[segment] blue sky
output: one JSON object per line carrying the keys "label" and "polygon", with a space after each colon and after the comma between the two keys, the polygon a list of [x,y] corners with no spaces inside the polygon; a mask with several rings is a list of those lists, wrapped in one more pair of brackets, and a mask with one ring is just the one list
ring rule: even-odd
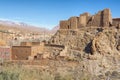
{"label": "blue sky", "polygon": [[96,13],[100,10],[103,10],[105,8],[110,8],[112,12],[112,16],[115,17],[120,17],[120,9],[119,11],[120,5],[120,0],[0,0],[0,19],[15,21],[28,23],[29,24],[37,26],[49,28],[50,29],[59,24],[59,21],[62,20],[67,19],[72,16],[79,16],[81,13],[88,12],[92,14]]}

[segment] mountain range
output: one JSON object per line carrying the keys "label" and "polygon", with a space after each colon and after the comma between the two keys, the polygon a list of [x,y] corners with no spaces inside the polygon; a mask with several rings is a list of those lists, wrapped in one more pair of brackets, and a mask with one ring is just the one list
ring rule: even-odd
{"label": "mountain range", "polygon": [[46,33],[55,33],[59,28],[59,26],[55,26],[54,28],[50,30],[43,27],[39,27],[27,24],[28,23],[20,22],[16,22],[4,20],[0,20],[0,30],[10,30],[10,29],[24,32],[28,32],[41,33],[45,32]]}

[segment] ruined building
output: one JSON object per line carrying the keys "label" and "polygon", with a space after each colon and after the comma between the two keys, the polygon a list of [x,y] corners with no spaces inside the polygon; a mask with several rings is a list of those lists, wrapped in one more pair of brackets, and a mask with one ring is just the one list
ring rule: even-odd
{"label": "ruined building", "polygon": [[104,9],[106,10],[100,11],[96,14],[95,15],[91,15],[88,13],[84,13],[82,14],[78,17],[72,17],[67,20],[61,21],[60,22],[60,29],[77,29],[83,27],[87,27],[91,26],[98,27],[107,27],[112,25],[112,20],[111,13],[109,9]]}
{"label": "ruined building", "polygon": [[[54,70],[49,73],[53,72],[59,72],[66,73],[67,70],[71,72],[76,75],[75,72],[80,77],[84,75],[85,78],[81,78],[82,79],[77,78],[73,78],[71,79],[78,80],[120,80],[120,18],[112,18],[111,13],[109,9],[105,9],[101,11],[94,15],[91,15],[88,13],[81,14],[79,17],[72,17],[68,20],[60,21],[60,28],[49,41],[48,43],[42,44],[34,42],[30,43],[28,42],[24,42],[19,46],[13,46],[12,49],[12,59],[15,60],[40,60],[39,63],[43,59],[45,59],[45,62],[44,61],[41,63],[47,63],[46,61],[48,60],[48,65],[43,68],[48,70],[46,71],[52,70]],[[90,78],[86,78],[88,75],[91,77]],[[67,66],[71,65],[70,66],[72,67],[65,67]],[[90,73],[90,74],[86,75],[86,73]],[[91,74],[94,76],[89,75]],[[97,77],[98,75],[98,78],[94,78]],[[60,78],[63,79],[65,78]]]}
{"label": "ruined building", "polygon": [[[13,56],[12,58],[16,60],[21,59],[21,60],[23,59],[25,60],[29,58],[29,57],[38,58],[39,58],[39,56],[43,58],[49,58],[55,59],[61,57],[67,57],[72,58],[81,57],[84,55],[89,54],[93,55],[97,53],[100,54],[110,53],[114,53],[115,50],[118,54],[120,50],[120,33],[119,35],[120,20],[119,18],[113,19],[112,18],[111,13],[109,9],[105,9],[101,11],[94,15],[91,15],[88,13],[81,14],[79,17],[72,17],[67,20],[61,21],[60,22],[60,28],[56,33],[48,42],[48,43],[43,46],[38,42],[39,43],[31,42],[33,43],[27,42],[25,42],[21,43],[21,46],[13,46],[12,48],[12,52]],[[22,55],[25,55],[24,58],[18,57]],[[23,51],[22,53],[20,52]],[[35,45],[37,46],[34,46]],[[19,52],[16,52],[17,51]]]}
{"label": "ruined building", "polygon": [[38,42],[21,42],[21,45],[19,46],[12,46],[11,51],[11,59],[14,60],[30,60],[36,58],[36,55],[41,53],[42,51],[43,53],[44,47],[44,43],[40,42],[42,43]]}
{"label": "ruined building", "polygon": [[[58,52],[54,51],[54,56],[56,56],[57,54],[58,59],[65,58],[65,60],[70,61],[78,61],[80,63],[79,67],[82,66],[84,70],[89,73],[89,72],[94,75],[100,75],[98,74],[106,75],[105,73],[108,71],[111,72],[112,70],[118,72],[116,71],[120,71],[120,18],[112,18],[111,13],[109,9],[105,9],[101,11],[94,15],[91,15],[88,13],[81,14],[79,17],[72,17],[67,20],[61,21],[60,22],[60,28],[53,37],[49,40],[49,44],[59,45],[63,45],[64,47]],[[107,78],[101,79],[89,79],[92,80],[108,80],[108,77],[110,76],[107,75]],[[117,79],[109,78],[109,79],[114,80],[119,80],[120,78],[115,77],[113,77]],[[77,71],[80,70],[80,73],[82,69],[80,68],[81,69],[77,69]],[[54,50],[52,49],[48,51],[51,52],[49,51]],[[82,64],[83,62],[83,66]],[[120,76],[119,74],[118,76]]]}
{"label": "ruined building", "polygon": [[[69,56],[75,54],[75,55],[80,53],[88,53],[92,54],[96,53],[97,50],[100,49],[100,51],[98,51],[98,53],[112,53],[114,50],[112,49],[115,49],[117,51],[119,51],[120,41],[120,23],[120,19],[118,18],[112,19],[111,13],[110,9],[105,9],[101,11],[100,11],[94,15],[91,15],[88,13],[81,14],[79,17],[71,17],[67,20],[64,20],[60,21],[60,28],[53,37],[49,40],[49,44],[55,44],[64,45],[65,47],[62,52],[67,53],[69,53]],[[104,52],[105,47],[107,50],[108,48],[108,46],[110,50]],[[104,41],[105,41],[106,45],[102,43]],[[64,53],[60,53],[61,56]],[[113,41],[114,43],[114,44],[110,42]],[[102,42],[99,43],[99,41],[100,41]],[[112,47],[110,47],[111,44]],[[101,48],[103,49],[101,50],[100,48]],[[101,44],[101,46],[99,45]],[[104,50],[103,48],[104,46]],[[104,36],[104,39],[103,38]],[[65,49],[65,52],[64,51]]]}

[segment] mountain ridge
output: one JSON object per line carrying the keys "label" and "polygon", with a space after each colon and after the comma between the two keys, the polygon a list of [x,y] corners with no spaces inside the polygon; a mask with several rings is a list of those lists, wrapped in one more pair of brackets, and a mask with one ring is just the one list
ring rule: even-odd
{"label": "mountain ridge", "polygon": [[[55,29],[56,26],[53,29],[50,30],[44,27],[38,27],[38,26],[31,25],[23,22],[15,22],[15,21],[9,21],[9,20],[0,20],[0,26],[4,26],[0,28],[1,29],[3,30],[4,29],[5,30],[8,28],[8,29],[13,29],[13,28],[16,28],[17,30],[27,30],[27,31],[35,32],[35,33],[43,33],[43,32],[46,32],[46,33],[55,33],[58,29]],[[3,28],[3,27],[5,27]],[[2,28],[3,28],[3,29]],[[4,28],[5,28],[5,29]]]}

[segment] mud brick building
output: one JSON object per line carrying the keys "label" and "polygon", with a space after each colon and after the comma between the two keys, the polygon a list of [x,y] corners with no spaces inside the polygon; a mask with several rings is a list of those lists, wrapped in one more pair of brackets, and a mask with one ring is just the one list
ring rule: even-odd
{"label": "mud brick building", "polygon": [[[27,60],[30,58],[28,57],[33,57],[34,58],[37,54],[41,53],[44,49],[44,44],[42,43],[40,44],[39,42],[39,45],[33,42],[31,43],[26,42],[25,44],[25,42],[20,45],[22,46],[12,46],[12,50],[11,53],[12,51],[11,55],[11,59],[14,60]],[[32,44],[33,44],[33,45],[32,46]]]}
{"label": "mud brick building", "polygon": [[[120,18],[112,18],[111,12],[110,9],[106,9],[99,11],[93,15],[90,15],[90,14],[86,12],[87,13],[80,14],[80,16],[75,16],[71,17],[67,20],[64,20],[60,21],[60,28],[55,34],[49,41],[49,44],[53,44],[56,45],[54,44],[58,45],[56,44],[62,45],[68,48],[67,50],[69,50],[64,52],[69,53],[75,54],[74,53],[74,52],[78,53],[80,51],[88,51],[88,53],[91,53],[91,48],[90,44],[91,46],[91,40],[92,42],[94,38],[97,34],[98,36],[98,33],[102,33],[102,31],[105,35],[106,33],[110,34],[110,33],[106,32],[108,31],[112,31],[111,33],[115,32],[115,34],[117,34],[115,37],[118,42],[116,44],[118,50],[120,50],[119,45],[120,45],[119,42],[120,41],[119,38],[120,35],[118,34],[120,30]],[[109,38],[112,40],[115,40],[110,38],[112,38],[113,37]],[[114,31],[111,30],[115,29],[114,30]],[[63,51],[65,50],[64,48]],[[113,35],[109,35],[111,36]],[[98,40],[100,40],[99,38]],[[77,50],[79,51],[76,51]]]}
{"label": "mud brick building", "polygon": [[91,15],[88,13],[84,13],[82,14],[78,17],[71,17],[67,20],[60,21],[60,29],[77,29],[83,27],[91,26],[102,27],[106,27],[111,25],[112,24],[112,20],[111,13],[109,9],[105,9],[101,11],[100,11],[96,14],[95,15]]}
{"label": "mud brick building", "polygon": [[[47,46],[46,44],[38,42],[23,42],[22,41],[21,46],[13,46],[12,49],[12,60],[23,60],[34,59],[34,58],[39,56],[43,58],[51,58],[55,57],[56,59],[56,56],[65,54],[70,52],[71,54],[78,53],[79,53],[79,51],[89,51],[90,54],[90,52],[86,46],[90,45],[92,43],[90,43],[98,33],[102,32],[103,30],[106,31],[105,29],[110,29],[118,27],[119,29],[120,25],[120,19],[112,19],[111,13],[110,9],[105,9],[93,15],[88,14],[90,13],[84,13],[79,15],[81,16],[75,16],[71,17],[67,20],[64,20],[60,21],[60,28],[48,42],[47,44],[50,44]],[[119,43],[117,44],[118,48],[119,48]],[[65,46],[61,48],[60,46]],[[117,39],[119,42],[119,36],[118,39]],[[120,35],[116,35],[118,36]],[[78,51],[76,51],[77,49]]]}

